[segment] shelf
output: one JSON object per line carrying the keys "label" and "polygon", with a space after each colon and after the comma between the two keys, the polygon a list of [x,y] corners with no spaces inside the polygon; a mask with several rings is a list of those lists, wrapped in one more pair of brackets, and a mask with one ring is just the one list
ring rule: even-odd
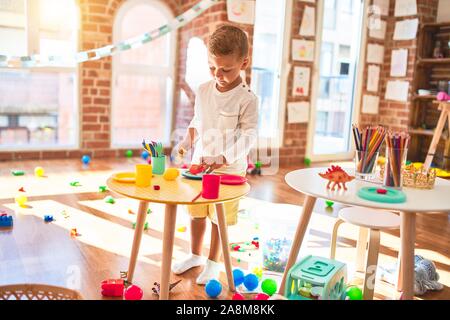
{"label": "shelf", "polygon": [[[409,128],[408,131],[408,133],[414,135],[418,135],[433,136],[434,132],[434,130],[432,129],[412,128]],[[442,138],[445,140],[447,140],[449,139],[445,137],[445,134],[442,134],[441,137]]]}
{"label": "shelf", "polygon": [[423,23],[421,27],[421,28],[425,29],[426,28],[437,28],[446,27],[450,27],[450,21],[445,21],[447,22],[431,23]]}
{"label": "shelf", "polygon": [[417,95],[413,95],[413,100],[434,100],[436,99],[436,95],[421,95],[415,94]]}
{"label": "shelf", "polygon": [[420,58],[417,60],[417,64],[420,65],[431,65],[429,64],[435,65],[450,64],[450,58]]}

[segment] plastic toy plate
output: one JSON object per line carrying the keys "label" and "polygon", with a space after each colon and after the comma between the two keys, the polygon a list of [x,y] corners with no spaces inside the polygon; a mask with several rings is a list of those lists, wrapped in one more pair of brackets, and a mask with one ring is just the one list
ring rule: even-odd
{"label": "plastic toy plate", "polygon": [[204,173],[200,173],[195,175],[195,174],[190,173],[190,171],[189,170],[186,170],[182,171],[181,175],[186,178],[196,180],[202,180],[202,177]]}
{"label": "plastic toy plate", "polygon": [[[402,203],[406,201],[406,196],[404,192],[397,190],[389,188],[371,187],[362,187],[358,192],[358,196],[363,199],[376,202],[389,203]],[[388,191],[384,194],[378,193],[376,189],[385,189]]]}
{"label": "plastic toy plate", "polygon": [[124,183],[135,183],[135,173],[133,172],[123,172],[119,173],[113,174],[112,178],[116,181]]}
{"label": "plastic toy plate", "polygon": [[247,182],[247,179],[244,177],[236,175],[221,175],[221,181],[220,179],[221,184],[228,185],[241,185]]}

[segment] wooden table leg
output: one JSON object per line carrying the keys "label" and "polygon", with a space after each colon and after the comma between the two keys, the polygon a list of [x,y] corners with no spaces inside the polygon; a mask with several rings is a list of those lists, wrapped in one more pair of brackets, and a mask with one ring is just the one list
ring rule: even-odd
{"label": "wooden table leg", "polygon": [[375,287],[377,266],[379,250],[380,242],[380,230],[370,229],[370,235],[368,249],[364,280],[363,300],[373,300],[374,291]]}
{"label": "wooden table leg", "polygon": [[308,226],[311,215],[317,198],[310,196],[306,196],[304,202],[302,214],[299,221],[293,241],[288,260],[283,276],[279,290],[279,294],[284,295],[285,287],[288,273],[291,268],[294,264],[297,259],[298,254],[306,231]]}
{"label": "wooden table leg", "polygon": [[412,300],[414,296],[414,280],[415,276],[414,265],[414,258],[415,236],[415,229],[416,213],[410,212],[400,212],[401,220],[400,232],[401,242],[401,247],[400,251],[401,255],[401,262],[400,260],[401,268],[401,283],[403,294],[403,300]]}
{"label": "wooden table leg", "polygon": [[363,271],[364,273],[366,261],[366,253],[368,240],[369,228],[359,227],[359,234],[357,243],[356,254],[356,271]]}
{"label": "wooden table leg", "polygon": [[171,264],[173,249],[174,238],[176,219],[177,205],[171,204],[166,204],[165,209],[164,227],[163,240],[163,251],[161,273],[160,291],[159,300],[169,300],[169,291],[171,268]]}
{"label": "wooden table leg", "polygon": [[132,283],[134,273],[140,245],[142,234],[144,230],[145,222],[147,216],[148,202],[140,201],[139,206],[136,225],[135,228],[134,237],[130,259],[127,276],[127,280]]}
{"label": "wooden table leg", "polygon": [[227,277],[229,289],[230,291],[235,292],[235,288],[232,270],[231,258],[229,250],[229,243],[228,238],[227,227],[223,203],[218,203],[215,205],[217,214],[219,234],[222,247],[222,251]]}

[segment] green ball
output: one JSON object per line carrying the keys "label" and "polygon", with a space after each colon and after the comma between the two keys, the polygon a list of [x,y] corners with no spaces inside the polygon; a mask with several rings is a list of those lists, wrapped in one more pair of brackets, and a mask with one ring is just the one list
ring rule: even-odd
{"label": "green ball", "polygon": [[266,279],[262,282],[261,287],[262,291],[268,295],[271,296],[277,291],[277,284],[275,280],[271,279]]}
{"label": "green ball", "polygon": [[129,158],[133,156],[133,151],[131,150],[127,150],[125,154],[125,156]]}
{"label": "green ball", "polygon": [[310,158],[306,158],[304,159],[304,163],[306,166],[310,166],[311,164],[311,159]]}
{"label": "green ball", "polygon": [[349,299],[350,300],[362,300],[363,296],[362,290],[358,287],[356,286],[352,286],[346,289],[346,295]]}

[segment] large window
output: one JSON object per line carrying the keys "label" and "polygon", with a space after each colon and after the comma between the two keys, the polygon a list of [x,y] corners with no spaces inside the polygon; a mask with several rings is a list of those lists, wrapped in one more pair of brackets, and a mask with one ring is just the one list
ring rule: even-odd
{"label": "large window", "polygon": [[[114,56],[113,65],[113,92],[112,115],[112,145],[118,147],[134,146],[141,142],[143,138],[161,141],[167,145],[170,141],[173,87],[175,32],[173,31],[168,34],[138,48],[124,52]],[[173,17],[170,11],[161,1],[145,0],[132,0],[126,2],[119,10],[114,25],[114,44],[152,30],[168,23]]]}
{"label": "large window", "polygon": [[259,138],[273,139],[273,142],[280,140],[279,124],[280,118],[280,105],[285,105],[280,100],[280,81],[282,64],[285,21],[285,13],[286,1],[274,0],[269,0],[265,1],[256,1],[255,22],[253,40],[252,74],[251,86],[252,90],[259,98]]}
{"label": "large window", "polygon": [[[4,150],[21,149],[27,148],[34,149],[68,147],[76,147],[78,142],[78,106],[77,66],[73,61],[60,66],[23,68],[0,68],[0,149]],[[0,54],[12,56],[23,56],[36,54],[61,56],[67,58],[72,57],[77,50],[78,44],[78,28],[79,14],[74,0],[0,0]]]}

